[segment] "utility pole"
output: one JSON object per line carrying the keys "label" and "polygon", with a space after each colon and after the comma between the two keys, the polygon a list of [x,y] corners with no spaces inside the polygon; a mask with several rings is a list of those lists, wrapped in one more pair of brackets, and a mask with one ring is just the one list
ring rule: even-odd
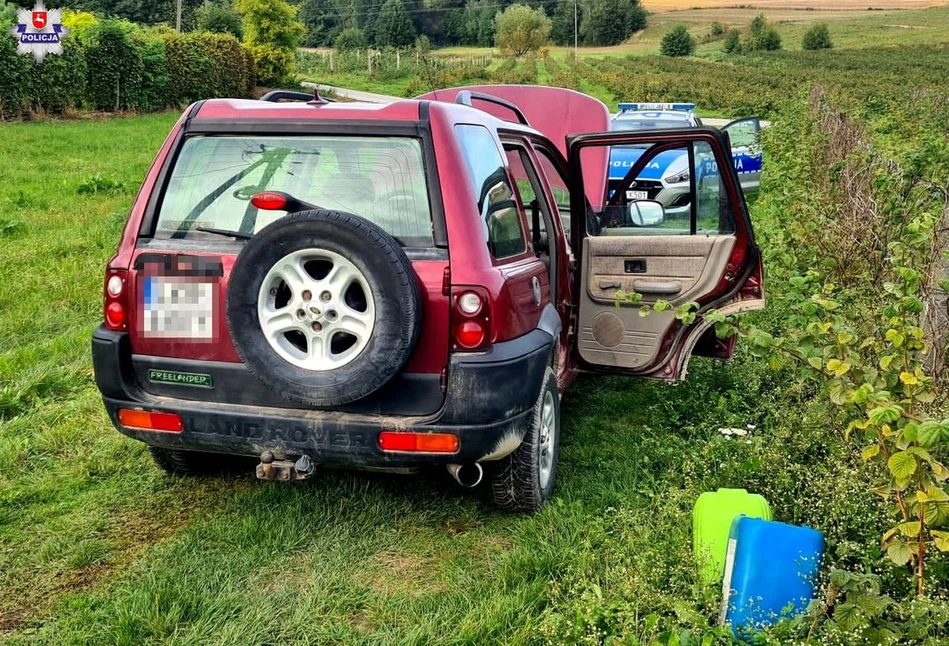
{"label": "utility pole", "polygon": [[574,13],[575,40],[575,45],[574,49],[575,57],[576,59],[578,52],[578,0],[575,0]]}
{"label": "utility pole", "polygon": [[182,0],[177,0],[176,7],[177,8],[176,15],[176,30],[179,34],[181,31],[182,7]]}

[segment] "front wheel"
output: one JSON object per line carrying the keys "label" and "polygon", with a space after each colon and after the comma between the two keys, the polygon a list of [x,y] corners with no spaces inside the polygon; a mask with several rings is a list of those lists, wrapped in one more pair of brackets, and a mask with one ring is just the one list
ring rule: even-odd
{"label": "front wheel", "polygon": [[560,422],[560,400],[555,373],[548,367],[543,386],[533,410],[530,424],[522,443],[514,452],[495,463],[490,476],[491,497],[494,504],[507,511],[524,512],[534,512],[540,509],[552,493],[555,481],[559,448]]}

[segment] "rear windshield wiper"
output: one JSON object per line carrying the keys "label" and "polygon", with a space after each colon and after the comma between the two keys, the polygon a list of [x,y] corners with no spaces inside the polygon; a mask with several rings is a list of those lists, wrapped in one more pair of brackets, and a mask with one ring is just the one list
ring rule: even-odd
{"label": "rear windshield wiper", "polygon": [[237,239],[248,240],[252,238],[253,234],[216,228],[204,227],[198,226],[200,227],[194,227],[194,230],[225,236],[229,236]]}

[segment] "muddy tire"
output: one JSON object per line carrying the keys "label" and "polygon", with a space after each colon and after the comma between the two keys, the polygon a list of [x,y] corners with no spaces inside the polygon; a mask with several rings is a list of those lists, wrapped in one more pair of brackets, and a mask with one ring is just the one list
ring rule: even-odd
{"label": "muddy tire", "polygon": [[535,512],[540,509],[552,493],[555,482],[559,452],[560,420],[560,400],[555,373],[548,368],[542,388],[533,409],[530,425],[522,443],[514,452],[491,465],[489,483],[492,502],[502,509],[514,512]]}
{"label": "muddy tire", "polygon": [[396,240],[382,229],[358,216],[338,211],[310,210],[288,215],[268,225],[247,242],[235,262],[229,278],[226,309],[229,330],[237,351],[252,374],[281,397],[315,407],[334,407],[364,398],[385,384],[400,371],[414,350],[422,320],[420,287],[411,263]]}

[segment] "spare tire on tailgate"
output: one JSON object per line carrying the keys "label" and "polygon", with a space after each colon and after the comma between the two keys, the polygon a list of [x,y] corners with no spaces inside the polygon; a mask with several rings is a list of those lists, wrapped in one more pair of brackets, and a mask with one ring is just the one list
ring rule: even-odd
{"label": "spare tire on tailgate", "polygon": [[418,281],[410,262],[397,241],[379,227],[358,216],[340,211],[308,210],[284,216],[264,228],[246,243],[230,271],[226,307],[229,330],[239,355],[253,374],[282,397],[318,407],[330,407],[358,400],[374,392],[399,372],[414,349],[421,322],[421,299]]}

